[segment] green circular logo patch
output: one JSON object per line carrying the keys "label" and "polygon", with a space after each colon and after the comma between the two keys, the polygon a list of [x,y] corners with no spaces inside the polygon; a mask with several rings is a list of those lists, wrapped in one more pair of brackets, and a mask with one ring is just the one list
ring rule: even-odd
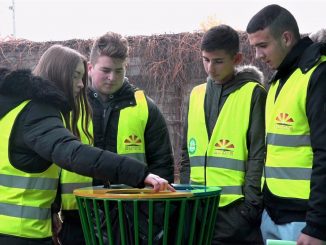
{"label": "green circular logo patch", "polygon": [[193,138],[192,137],[189,141],[188,150],[190,154],[194,154],[196,150],[196,140]]}

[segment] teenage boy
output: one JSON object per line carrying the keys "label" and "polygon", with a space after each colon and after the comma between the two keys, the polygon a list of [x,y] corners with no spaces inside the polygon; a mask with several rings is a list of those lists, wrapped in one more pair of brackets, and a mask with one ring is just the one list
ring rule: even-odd
{"label": "teenage boy", "polygon": [[164,118],[160,111],[153,101],[145,95],[144,91],[138,89],[130,83],[125,76],[127,67],[128,49],[128,41],[118,33],[109,32],[96,39],[91,50],[89,66],[90,87],[88,95],[93,111],[94,137],[94,145],[103,149],[133,158],[141,161],[148,165],[150,172],[159,175],[163,178],[167,179],[170,183],[174,181],[174,162],[168,129]]}
{"label": "teenage boy", "polygon": [[264,136],[264,112],[266,93],[264,89],[260,84],[263,79],[262,73],[254,67],[237,67],[243,59],[239,49],[239,37],[237,32],[226,24],[211,28],[204,34],[201,44],[201,51],[204,68],[208,75],[207,82],[195,87],[190,94],[188,113],[185,126],[185,133],[182,156],[181,179],[182,183],[189,183],[211,186],[221,186],[222,190],[213,240],[213,244],[262,244],[261,234],[259,230],[262,207],[261,180],[264,158],[265,141]]}
{"label": "teenage boy", "polygon": [[[166,179],[171,184],[174,180],[174,162],[171,143],[167,126],[164,118],[156,104],[140,90],[131,84],[125,76],[126,74],[128,54],[128,43],[127,39],[116,33],[110,32],[96,39],[91,50],[89,66],[90,88],[88,93],[88,97],[93,110],[94,140],[94,145],[103,149],[139,160],[148,166],[149,171]],[[158,222],[153,225],[153,232],[159,242],[162,237],[163,229]],[[145,203],[140,205],[143,205],[142,211],[139,215],[140,222],[148,222]],[[148,230],[140,226],[140,237],[142,243],[146,243]],[[162,207],[158,204],[155,208],[155,220],[162,220]],[[132,224],[132,206],[126,209],[126,217],[130,218]],[[129,244],[133,244],[133,240],[128,241]],[[113,229],[119,229],[116,225]],[[131,164],[129,168],[134,168]]]}
{"label": "teenage boy", "polygon": [[261,229],[264,239],[296,240],[298,245],[318,245],[325,244],[326,238],[326,194],[325,190],[326,182],[326,95],[326,43],[315,43],[308,37],[301,38],[296,20],[288,10],[278,5],[273,4],[265,7],[252,17],[247,27],[250,44],[256,49],[256,57],[264,62],[277,71],[271,81],[266,104],[266,140],[267,146],[266,165],[264,169],[265,177],[263,189],[265,209],[263,213]]}

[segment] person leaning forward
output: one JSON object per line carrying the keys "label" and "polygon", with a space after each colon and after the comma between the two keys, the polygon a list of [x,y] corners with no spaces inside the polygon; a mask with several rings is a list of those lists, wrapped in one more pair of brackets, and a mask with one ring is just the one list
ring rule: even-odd
{"label": "person leaning forward", "polygon": [[[97,178],[106,181],[110,180],[119,183],[123,183],[137,187],[142,187],[146,184],[152,184],[156,191],[168,188],[172,190],[167,181],[149,172],[147,167],[141,162],[87,145],[80,143],[77,124],[78,114],[87,115],[87,101],[86,97],[87,81],[87,64],[83,57],[75,51],[59,45],[55,45],[47,50],[34,70],[34,76],[29,70],[18,70],[14,71],[4,68],[0,68],[0,140],[1,144],[0,151],[2,162],[0,166],[1,173],[0,218],[0,244],[52,244],[51,219],[51,205],[54,201],[57,191],[57,186],[59,175],[59,167],[84,175]],[[78,57],[72,63],[71,53]],[[54,80],[48,81],[50,73]],[[55,50],[53,55],[46,55]],[[86,115],[84,123],[88,120]]]}

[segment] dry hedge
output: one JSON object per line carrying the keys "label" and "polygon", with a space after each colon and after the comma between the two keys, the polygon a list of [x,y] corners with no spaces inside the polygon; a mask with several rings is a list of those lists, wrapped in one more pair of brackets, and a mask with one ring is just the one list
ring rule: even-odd
{"label": "dry hedge", "polygon": [[[185,111],[187,99],[183,99],[189,95],[189,87],[192,87],[204,80],[206,76],[201,60],[200,43],[203,33],[186,33],[127,37],[130,45],[130,60],[136,60],[133,65],[137,69],[138,73],[133,75],[127,74],[131,82],[146,90],[148,95],[158,103],[167,121],[171,136],[172,144],[174,149],[176,164],[176,173],[178,173],[178,163],[180,159],[182,129],[183,121],[183,115]],[[77,50],[88,57],[93,40],[82,40],[76,39],[58,42],[54,41],[48,42],[33,42],[26,40],[14,40],[0,41],[0,66],[14,68],[26,68],[33,69],[43,52],[49,47],[54,44],[61,44]],[[271,72],[265,65],[260,63],[254,59],[254,53],[248,42],[246,33],[240,32],[241,49],[245,58],[242,64],[253,64],[259,67],[263,72],[265,76],[265,81],[271,76]]]}

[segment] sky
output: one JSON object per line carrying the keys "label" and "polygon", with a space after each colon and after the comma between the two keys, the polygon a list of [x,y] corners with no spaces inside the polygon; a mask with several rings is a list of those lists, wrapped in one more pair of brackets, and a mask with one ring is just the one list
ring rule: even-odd
{"label": "sky", "polygon": [[103,34],[108,31],[117,32],[125,36],[188,32],[200,31],[200,24],[210,18],[216,19],[221,23],[229,25],[238,30],[245,31],[247,23],[253,15],[266,5],[276,3],[286,8],[296,17],[301,33],[312,33],[326,27],[326,18],[325,14],[326,0],[289,0],[285,1],[251,0],[128,0],[15,0],[15,22],[13,20],[13,11],[8,8],[12,5],[13,0],[0,0],[0,40],[8,38],[13,32],[13,23],[15,23],[16,38],[21,38],[33,41],[59,41],[73,39],[85,39],[94,38]]}

